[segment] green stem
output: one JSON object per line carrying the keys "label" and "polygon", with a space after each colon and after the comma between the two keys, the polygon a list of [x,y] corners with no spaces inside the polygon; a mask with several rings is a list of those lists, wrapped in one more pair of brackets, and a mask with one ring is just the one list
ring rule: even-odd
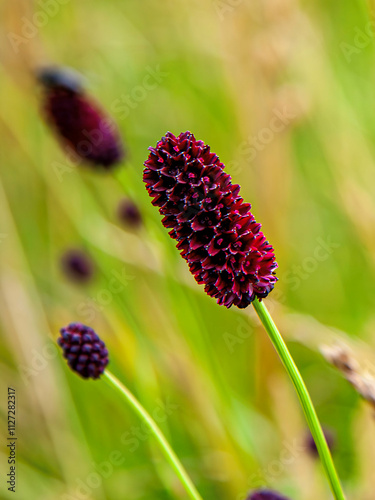
{"label": "green stem", "polygon": [[330,452],[309,393],[296,365],[284,341],[264,303],[255,298],[253,304],[254,308],[269,336],[296,390],[312,435],[316,444],[322,463],[332,491],[336,500],[345,500],[345,498]]}
{"label": "green stem", "polygon": [[121,393],[136,413],[148,427],[158,442],[164,455],[176,473],[184,487],[190,498],[194,500],[203,500],[191,480],[182,464],[176,455],[158,426],[146,410],[134,396],[110,371],[106,370],[103,375],[106,381]]}

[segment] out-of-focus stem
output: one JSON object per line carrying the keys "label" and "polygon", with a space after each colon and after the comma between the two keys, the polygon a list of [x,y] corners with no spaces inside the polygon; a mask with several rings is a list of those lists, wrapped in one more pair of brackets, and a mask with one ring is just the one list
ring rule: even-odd
{"label": "out-of-focus stem", "polygon": [[128,403],[147,426],[157,440],[164,455],[176,473],[184,487],[190,498],[194,500],[203,500],[195,487],[182,464],[168,442],[161,430],[147,411],[135,397],[110,371],[106,370],[103,375],[104,379],[113,387],[120,392],[121,396],[125,398]]}

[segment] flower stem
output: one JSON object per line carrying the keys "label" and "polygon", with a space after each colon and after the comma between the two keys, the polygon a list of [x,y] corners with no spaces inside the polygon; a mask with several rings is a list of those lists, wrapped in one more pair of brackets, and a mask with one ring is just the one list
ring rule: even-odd
{"label": "flower stem", "polygon": [[104,379],[111,385],[118,390],[127,401],[136,413],[148,427],[158,442],[164,455],[176,473],[184,487],[190,498],[194,500],[202,500],[202,499],[187,473],[184,467],[174,452],[161,430],[146,410],[129,390],[107,369],[103,374]]}
{"label": "flower stem", "polygon": [[315,442],[333,494],[336,500],[345,500],[345,498],[330,452],[309,393],[296,365],[288,349],[269,312],[263,302],[256,299],[253,302],[254,308],[269,336],[273,345],[282,361],[299,397],[306,419]]}

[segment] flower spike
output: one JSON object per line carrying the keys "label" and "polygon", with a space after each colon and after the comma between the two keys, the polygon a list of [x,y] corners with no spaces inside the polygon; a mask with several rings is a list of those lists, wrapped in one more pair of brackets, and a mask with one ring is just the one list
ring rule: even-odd
{"label": "flower spike", "polygon": [[210,151],[210,147],[199,141],[189,132],[182,133],[177,137],[169,132],[157,143],[156,148],[149,148],[150,153],[145,165],[143,178],[148,192],[153,199],[151,203],[159,208],[163,225],[170,230],[169,235],[177,241],[177,246],[182,256],[188,263],[190,270],[199,284],[204,284],[206,293],[217,299],[218,304],[228,307],[234,305],[240,308],[246,308],[255,298],[264,299],[272,290],[277,280],[275,273],[277,266],[273,250],[250,211],[251,205],[245,202],[239,194],[240,186],[232,184],[231,176],[224,171],[224,167],[216,154]]}
{"label": "flower spike", "polygon": [[69,156],[77,157],[79,161],[85,161],[94,167],[111,168],[122,160],[124,155],[123,147],[117,127],[107,114],[85,91],[82,79],[79,74],[67,68],[48,67],[38,70],[36,76],[43,89],[42,104],[42,110],[47,122],[56,134],[63,147],[69,152]]}

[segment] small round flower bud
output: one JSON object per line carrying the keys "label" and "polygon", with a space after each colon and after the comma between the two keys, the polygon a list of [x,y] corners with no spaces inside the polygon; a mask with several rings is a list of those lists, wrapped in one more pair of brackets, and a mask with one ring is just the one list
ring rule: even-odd
{"label": "small round flower bud", "polygon": [[94,271],[94,267],[92,262],[88,255],[82,251],[77,249],[71,249],[64,253],[61,259],[61,266],[64,273],[69,279],[78,283],[84,283],[89,281],[92,277]]}
{"label": "small round flower bud", "polygon": [[87,162],[94,166],[99,166],[108,169],[121,161],[124,155],[122,143],[116,126],[103,109],[90,97],[85,92],[82,80],[77,73],[65,68],[47,67],[36,71],[36,77],[43,88],[42,109],[47,122],[55,132],[60,141],[70,157],[75,156],[79,159]]}
{"label": "small round flower bud", "polygon": [[258,490],[251,493],[247,500],[290,500],[276,492],[270,490],[262,489],[263,490]]}
{"label": "small round flower bud", "polygon": [[[316,444],[311,434],[312,433],[308,433],[306,437],[306,442],[307,450],[312,457],[317,458],[319,457],[319,455]],[[335,443],[335,438],[334,434],[330,429],[324,428],[323,430],[324,436],[326,440],[328,446],[331,451],[334,447]]]}
{"label": "small round flower bud", "polygon": [[246,308],[255,298],[264,299],[272,290],[276,282],[275,271],[277,267],[273,247],[270,245],[250,211],[251,205],[245,202],[239,194],[240,186],[232,184],[231,176],[225,172],[223,165],[216,154],[210,151],[210,147],[199,141],[189,132],[183,133],[176,137],[169,132],[157,144],[155,148],[149,148],[150,153],[145,165],[143,178],[153,205],[159,207],[163,225],[170,230],[169,235],[175,240],[183,258],[187,261],[191,272],[199,284],[204,284],[206,293],[217,299],[218,304],[228,307],[234,305],[240,308]]}
{"label": "small round flower bud", "polygon": [[123,199],[119,204],[117,211],[119,220],[124,224],[124,226],[130,227],[136,229],[142,225],[142,216],[140,211],[138,207],[132,200],[128,199]]}
{"label": "small round flower bud", "polygon": [[60,336],[57,341],[58,345],[63,349],[63,355],[66,359],[70,368],[84,378],[98,379],[104,371],[109,361],[108,356],[108,352],[103,341],[98,336],[93,329],[80,323],[72,323],[60,330]]}

